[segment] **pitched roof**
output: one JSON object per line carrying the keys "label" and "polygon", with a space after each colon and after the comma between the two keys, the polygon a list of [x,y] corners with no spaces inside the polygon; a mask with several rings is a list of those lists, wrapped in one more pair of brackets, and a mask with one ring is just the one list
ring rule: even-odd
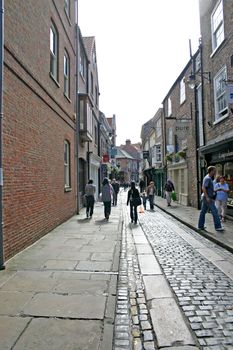
{"label": "pitched roof", "polygon": [[116,159],[118,158],[122,158],[133,159],[133,157],[127,152],[118,147],[117,148],[117,153],[115,157]]}

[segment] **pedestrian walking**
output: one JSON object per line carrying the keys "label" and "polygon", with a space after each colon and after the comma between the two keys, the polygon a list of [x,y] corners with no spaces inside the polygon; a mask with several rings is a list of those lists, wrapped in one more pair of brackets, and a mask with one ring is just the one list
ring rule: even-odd
{"label": "pedestrian walking", "polygon": [[145,188],[145,183],[143,179],[141,179],[139,183],[140,193],[144,193],[143,192]]}
{"label": "pedestrian walking", "polygon": [[207,175],[204,177],[202,187],[203,194],[202,195],[202,202],[201,209],[198,222],[198,229],[203,230],[205,229],[205,216],[208,209],[211,211],[213,217],[215,229],[217,231],[222,231],[224,230],[221,224],[220,217],[219,219],[218,211],[215,205],[215,201],[214,188],[213,182],[216,172],[216,168],[213,166],[209,166],[207,170]]}
{"label": "pedestrian walking", "polygon": [[115,180],[117,179],[113,179],[112,183],[113,191],[114,189],[113,201],[112,205],[116,206],[117,204],[117,199],[119,191],[120,185],[119,187],[119,183]]}
{"label": "pedestrian walking", "polygon": [[216,193],[216,197],[215,204],[218,211],[218,213],[222,222],[225,222],[226,218],[227,201],[228,197],[229,190],[229,186],[225,181],[225,180],[224,176],[220,176],[219,182],[215,184],[214,189],[214,190]]}
{"label": "pedestrian walking", "polygon": [[154,210],[154,200],[155,190],[155,186],[153,181],[152,180],[149,184],[149,186],[147,188],[147,195],[149,199],[150,207],[151,210]]}
{"label": "pedestrian walking", "polygon": [[111,213],[111,206],[112,198],[114,194],[114,191],[112,186],[109,182],[109,179],[105,177],[102,183],[102,199],[104,206],[104,214],[106,219],[109,220],[109,217]]}
{"label": "pedestrian walking", "polygon": [[93,213],[94,209],[94,205],[95,201],[94,195],[96,191],[96,187],[93,183],[93,181],[91,178],[86,185],[85,188],[86,206],[86,214],[87,218],[92,218]]}
{"label": "pedestrian walking", "polygon": [[167,202],[167,206],[171,206],[172,192],[175,191],[174,185],[171,179],[172,178],[168,178],[164,188],[165,190],[165,197]]}
{"label": "pedestrian walking", "polygon": [[127,205],[130,204],[130,212],[131,222],[137,224],[138,216],[137,212],[137,208],[140,204],[141,206],[141,200],[140,195],[138,189],[137,189],[134,181],[132,181],[130,187],[129,191],[128,189],[127,200]]}
{"label": "pedestrian walking", "polygon": [[146,192],[144,191],[142,194],[142,199],[144,210],[146,210],[147,196]]}

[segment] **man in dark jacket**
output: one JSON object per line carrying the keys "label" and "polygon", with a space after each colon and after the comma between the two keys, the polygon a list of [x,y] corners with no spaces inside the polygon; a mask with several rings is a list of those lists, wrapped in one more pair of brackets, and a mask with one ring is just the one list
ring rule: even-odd
{"label": "man in dark jacket", "polygon": [[113,179],[112,184],[112,186],[114,190],[113,198],[113,202],[112,205],[116,206],[117,204],[117,198],[119,191],[119,183],[115,180],[117,179]]}

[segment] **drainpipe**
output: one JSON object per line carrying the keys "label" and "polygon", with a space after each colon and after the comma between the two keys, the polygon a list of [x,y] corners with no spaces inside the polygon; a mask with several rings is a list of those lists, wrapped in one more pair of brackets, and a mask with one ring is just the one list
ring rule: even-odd
{"label": "drainpipe", "polygon": [[2,154],[3,143],[2,140],[2,131],[3,109],[3,76],[4,54],[4,0],[0,0],[0,71],[0,125],[0,270],[6,269],[5,268],[4,262],[3,241],[3,187],[3,181]]}
{"label": "drainpipe", "polygon": [[76,148],[76,181],[77,191],[76,195],[77,205],[77,214],[79,214],[80,206],[80,201],[79,203],[80,198],[79,193],[79,128],[79,122],[80,118],[79,117],[80,113],[79,108],[79,36],[78,15],[78,0],[75,0],[75,15],[76,35],[76,86],[75,90],[76,98],[76,104],[75,108],[76,112],[76,144],[75,142]]}

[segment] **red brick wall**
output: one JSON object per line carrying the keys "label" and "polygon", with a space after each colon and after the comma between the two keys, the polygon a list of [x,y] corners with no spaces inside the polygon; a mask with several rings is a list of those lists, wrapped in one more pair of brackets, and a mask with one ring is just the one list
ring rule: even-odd
{"label": "red brick wall", "polygon": [[[5,55],[4,78],[4,107],[3,130],[3,166],[4,176],[3,199],[3,221],[4,254],[6,260],[72,216],[76,210],[76,187],[75,138],[75,123],[73,117],[75,109],[75,77],[74,26],[67,19],[62,6],[63,1],[31,0],[26,2],[19,0],[7,0],[5,4]],[[59,34],[59,86],[49,76],[49,31],[52,16],[56,23]],[[71,63],[71,91],[70,102],[63,94],[63,63],[64,47],[69,52]],[[71,147],[71,192],[64,192],[64,140],[69,140]],[[54,2],[61,13],[61,19],[54,5]]]}

